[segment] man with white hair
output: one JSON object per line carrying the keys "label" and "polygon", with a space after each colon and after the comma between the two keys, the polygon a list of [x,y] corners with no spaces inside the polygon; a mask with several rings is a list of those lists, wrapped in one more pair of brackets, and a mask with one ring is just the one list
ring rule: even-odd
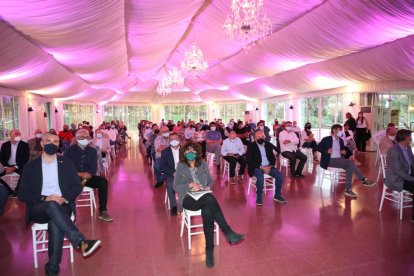
{"label": "man with white hair", "polygon": [[76,144],[72,145],[65,151],[64,156],[72,161],[76,167],[77,173],[81,180],[83,185],[92,188],[97,188],[99,197],[99,218],[107,222],[113,221],[113,218],[108,214],[107,209],[108,182],[105,178],[96,175],[97,171],[97,153],[95,149],[88,144],[90,139],[89,132],[85,129],[81,129],[76,132]]}
{"label": "man with white hair", "polygon": [[36,129],[34,135],[36,136],[33,138],[28,140],[29,147],[30,151],[30,160],[32,160],[42,155],[43,151],[43,147],[41,145],[42,138],[43,134],[41,130],[40,129]]}
{"label": "man with white hair", "polygon": [[161,152],[165,149],[166,149],[170,146],[170,142],[169,137],[170,133],[168,128],[169,127],[165,126],[160,129],[160,135],[155,138],[154,143],[155,156],[154,165],[154,173],[156,177],[157,182],[154,186],[154,188],[158,188],[162,186],[164,182],[164,178],[162,174],[162,169]]}
{"label": "man with white hair", "polygon": [[60,140],[58,136],[53,134],[47,133],[42,137],[42,144],[44,151],[41,157],[31,161],[24,168],[21,179],[21,188],[18,193],[19,199],[26,203],[26,223],[32,221],[36,223],[48,223],[48,250],[49,260],[45,267],[46,275],[59,275],[59,266],[62,256],[62,249],[64,237],[68,239],[74,247],[80,251],[84,257],[88,256],[94,252],[100,245],[102,241],[96,240],[87,240],[77,228],[71,218],[71,214],[76,212],[76,197],[82,192],[82,185],[77,175],[76,170],[73,164],[69,159],[57,155]]}
{"label": "man with white hair", "polygon": [[[28,143],[21,141],[21,135],[19,130],[15,129],[10,132],[10,136],[11,140],[2,144],[0,152],[0,160],[1,164],[5,167],[4,173],[0,175],[16,173],[21,175],[24,165],[29,161],[30,157],[30,151]],[[20,178],[16,187],[14,197],[17,192],[20,184]]]}

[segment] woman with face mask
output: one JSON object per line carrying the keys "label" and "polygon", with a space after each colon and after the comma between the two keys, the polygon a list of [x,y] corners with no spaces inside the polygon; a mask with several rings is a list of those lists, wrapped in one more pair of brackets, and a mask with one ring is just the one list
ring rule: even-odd
{"label": "woman with face mask", "polygon": [[363,112],[359,112],[358,114],[358,118],[356,120],[356,131],[355,140],[358,151],[363,152],[367,151],[366,150],[366,144],[370,137],[369,134],[369,127],[367,119],[364,116]]}
{"label": "woman with face mask", "polygon": [[302,148],[308,148],[312,149],[314,160],[314,161],[318,161],[316,152],[317,144],[314,138],[314,136],[311,130],[311,125],[309,122],[305,124],[304,129],[301,133],[301,138]]}
{"label": "woman with face mask", "polygon": [[213,182],[207,163],[202,158],[201,147],[196,143],[190,142],[180,148],[180,161],[177,166],[174,179],[173,188],[179,195],[179,201],[178,206],[182,206],[184,210],[197,211],[201,210],[203,222],[204,233],[206,241],[206,267],[214,267],[214,256],[213,252],[214,246],[214,221],[218,224],[226,236],[226,240],[231,244],[236,244],[240,242],[244,239],[244,235],[239,234],[233,231],[228,224],[217,201],[212,192]]}
{"label": "woman with face mask", "polygon": [[357,148],[354,139],[354,134],[352,130],[350,130],[350,127],[348,123],[345,123],[344,126],[343,136],[341,137],[344,142],[345,146],[349,149],[352,154],[353,155],[348,154],[345,158],[349,158],[350,159],[354,162],[356,166],[360,166],[361,164],[355,157],[355,153],[357,150]]}

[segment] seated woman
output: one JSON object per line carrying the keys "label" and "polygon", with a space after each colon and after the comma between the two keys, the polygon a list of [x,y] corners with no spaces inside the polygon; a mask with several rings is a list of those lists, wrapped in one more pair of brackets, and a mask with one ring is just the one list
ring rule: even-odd
{"label": "seated woman", "polygon": [[202,156],[204,160],[206,157],[206,132],[203,130],[202,129],[200,124],[197,124],[196,129],[196,130],[193,134],[192,141],[197,143],[201,145],[202,149]]}
{"label": "seated woman", "polygon": [[213,181],[207,164],[202,158],[201,148],[199,144],[193,142],[189,142],[180,149],[180,161],[177,166],[174,179],[173,188],[179,195],[179,203],[178,205],[180,209],[184,208],[191,211],[196,211],[201,210],[204,233],[206,241],[206,267],[214,267],[214,256],[213,252],[214,246],[214,221],[216,221],[226,236],[227,241],[231,244],[236,244],[244,239],[244,235],[239,234],[234,232],[227,223],[219,205],[211,190],[213,185]]}
{"label": "seated woman", "polygon": [[356,166],[360,166],[361,164],[355,157],[355,152],[356,154],[357,150],[356,144],[354,138],[354,132],[349,129],[349,125],[350,124],[346,123],[344,125],[344,134],[342,137],[343,140],[345,145],[349,150],[351,154],[346,155],[345,157],[350,159],[354,162]]}
{"label": "seated woman", "polygon": [[317,161],[317,157],[316,152],[317,144],[314,138],[314,136],[311,130],[311,125],[309,122],[305,124],[304,129],[301,133],[302,148],[311,148],[313,153],[314,159],[316,161]]}

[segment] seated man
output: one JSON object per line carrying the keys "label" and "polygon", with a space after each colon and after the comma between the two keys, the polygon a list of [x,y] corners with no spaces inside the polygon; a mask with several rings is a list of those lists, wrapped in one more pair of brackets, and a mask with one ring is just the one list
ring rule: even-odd
{"label": "seated man", "polygon": [[[5,171],[0,176],[7,174],[17,173],[17,174],[21,175],[25,164],[29,161],[30,157],[30,152],[29,145],[25,142],[21,140],[20,131],[16,129],[10,132],[10,136],[11,140],[2,144],[0,152],[0,160],[1,164],[5,167]],[[20,182],[20,178],[13,194],[16,195]]]}
{"label": "seated man", "polygon": [[95,137],[92,141],[91,146],[95,147],[99,147],[100,151],[102,155],[102,158],[105,158],[107,154],[109,154],[111,150],[110,145],[109,139],[107,135],[105,134],[104,133],[102,129],[98,129],[94,132],[96,133]]}
{"label": "seated man", "polygon": [[255,132],[259,131],[259,130],[264,132],[265,136],[265,141],[270,142],[271,140],[270,131],[269,127],[265,126],[265,122],[262,120],[260,120],[257,124],[257,129],[252,132],[252,136],[254,137],[255,136]]}
{"label": "seated man", "polygon": [[108,214],[107,209],[108,182],[105,178],[96,175],[97,171],[97,153],[95,149],[89,145],[89,132],[85,129],[81,129],[76,132],[76,144],[72,145],[65,151],[64,156],[72,161],[75,166],[78,175],[81,180],[83,185],[92,188],[97,188],[99,197],[99,218],[107,222],[113,221],[113,218]]}
{"label": "seated man", "polygon": [[28,143],[30,151],[30,160],[32,160],[42,155],[43,151],[43,149],[41,145],[41,142],[43,134],[41,130],[40,129],[36,129],[35,132],[35,137],[31,139],[28,140]]}
{"label": "seated man", "polygon": [[85,257],[91,254],[98,248],[101,243],[99,240],[87,240],[79,231],[70,217],[76,211],[75,200],[82,190],[82,185],[76,171],[74,166],[70,160],[64,157],[56,155],[59,144],[59,138],[57,135],[45,134],[42,141],[44,152],[41,158],[37,158],[26,165],[21,178],[21,187],[18,193],[18,198],[26,203],[26,222],[32,221],[36,223],[48,223],[48,231],[49,241],[48,248],[49,262],[45,265],[46,275],[58,275],[62,254],[62,249],[64,237],[68,238],[71,243],[76,249],[80,250]]}
{"label": "seated man", "polygon": [[[386,172],[385,181],[386,186],[395,191],[401,192],[404,190],[414,193],[414,156],[411,147],[412,142],[411,131],[404,129],[400,129],[396,134],[396,141],[397,143],[390,148],[387,155],[387,168]],[[413,212],[411,222],[414,222],[414,204],[413,207]]]}
{"label": "seated man", "polygon": [[256,142],[250,143],[247,148],[246,158],[248,166],[248,173],[250,177],[256,177],[256,206],[262,206],[262,194],[264,183],[264,174],[267,174],[275,179],[275,188],[274,201],[283,204],[287,201],[281,196],[283,178],[281,172],[275,167],[276,161],[275,156],[273,152],[273,147],[270,143],[265,141],[265,134],[261,131],[257,131],[254,138]]}
{"label": "seated man", "polygon": [[387,126],[387,128],[379,131],[372,135],[372,138],[374,142],[378,144],[382,138],[386,135],[386,129],[391,128],[389,127],[396,128],[395,124],[393,123],[388,123]]}
{"label": "seated man", "polygon": [[380,139],[379,144],[380,153],[385,155],[388,153],[389,149],[393,147],[395,144],[396,143],[395,140],[397,132],[397,129],[394,127],[388,127],[386,131],[386,132],[385,136]]}
{"label": "seated man", "polygon": [[174,177],[176,168],[179,161],[180,140],[177,133],[174,132],[170,134],[169,139],[170,146],[165,149],[161,152],[161,162],[160,166],[161,170],[164,174],[166,182],[167,188],[167,193],[169,200],[171,209],[170,211],[171,215],[176,216],[177,214],[177,203],[174,189],[173,188]]}
{"label": "seated man", "polygon": [[186,141],[190,141],[192,139],[193,135],[196,131],[195,125],[191,124],[189,124],[187,128],[186,128],[184,132],[184,136]]}
{"label": "seated man", "polygon": [[170,142],[169,137],[170,133],[168,128],[169,127],[165,126],[160,129],[160,135],[156,136],[154,143],[155,156],[154,165],[154,172],[156,179],[157,183],[154,186],[154,188],[158,188],[162,186],[164,182],[164,178],[161,169],[161,153],[162,151],[170,146]]}
{"label": "seated man", "polygon": [[64,125],[62,131],[59,131],[58,135],[62,140],[63,141],[67,141],[65,142],[70,143],[73,137],[73,135],[71,131],[69,131],[69,129],[68,125]]}
{"label": "seated man", "polygon": [[230,131],[229,138],[225,139],[221,148],[221,154],[225,160],[229,163],[229,180],[230,184],[235,184],[235,169],[238,162],[240,166],[238,176],[238,181],[243,183],[243,177],[245,170],[246,166],[246,162],[244,158],[245,149],[241,139],[237,137],[236,131]]}
{"label": "seated man", "polygon": [[[303,177],[302,172],[307,160],[307,156],[298,149],[299,139],[297,134],[293,131],[292,127],[292,123],[288,121],[285,124],[285,130],[279,133],[279,138],[281,149],[281,155],[289,160],[291,172],[291,177]],[[296,166],[297,160],[299,160],[299,164]]]}
{"label": "seated man", "polygon": [[237,127],[234,129],[237,135],[241,140],[244,145],[248,145],[250,142],[250,134],[252,131],[252,130],[249,124],[243,125],[243,123],[242,121],[238,121]]}
{"label": "seated man", "polygon": [[342,130],[342,125],[336,124],[331,127],[331,136],[324,137],[318,145],[317,149],[321,154],[321,160],[320,167],[326,170],[330,167],[335,168],[340,168],[346,170],[346,176],[345,195],[352,198],[356,198],[357,196],[352,190],[352,177],[354,173],[357,178],[361,180],[363,185],[368,186],[372,186],[376,183],[370,180],[369,180],[363,176],[359,170],[352,161],[353,160],[343,158],[349,153],[346,148],[342,139],[340,139],[344,134]]}
{"label": "seated man", "polygon": [[210,130],[206,132],[206,152],[215,154],[215,156],[217,168],[220,168],[221,162],[221,150],[222,138],[221,134],[217,129],[216,124],[215,122],[211,122],[209,126]]}

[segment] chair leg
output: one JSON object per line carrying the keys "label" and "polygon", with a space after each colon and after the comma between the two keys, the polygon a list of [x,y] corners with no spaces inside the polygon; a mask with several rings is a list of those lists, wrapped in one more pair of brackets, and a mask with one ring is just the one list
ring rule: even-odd
{"label": "chair leg", "polygon": [[71,243],[69,248],[70,252],[70,262],[73,263],[74,263],[74,253],[72,252],[74,252],[72,244]]}
{"label": "chair leg", "polygon": [[187,216],[187,222],[188,238],[188,247],[190,251],[191,249],[191,216]]}
{"label": "chair leg", "polygon": [[36,230],[32,230],[32,235],[33,249],[34,263],[34,267],[37,268],[38,268],[37,250],[37,239]]}
{"label": "chair leg", "polygon": [[380,213],[382,210],[383,205],[385,197],[386,189],[387,189],[385,185],[383,187],[383,191],[382,193],[380,205],[379,210]]}
{"label": "chair leg", "polygon": [[216,244],[219,245],[219,227],[217,223],[215,223],[216,238]]}
{"label": "chair leg", "polygon": [[400,192],[400,200],[399,205],[400,211],[399,209],[400,213],[400,220],[402,220],[403,214],[403,209],[404,205],[403,207],[404,202],[404,198],[403,197],[404,193],[402,192]]}
{"label": "chair leg", "polygon": [[248,196],[250,194],[251,184],[252,186],[252,181],[253,180],[249,179],[248,189],[247,194]]}
{"label": "chair leg", "polygon": [[180,237],[183,237],[184,228],[185,220],[185,214],[183,210],[182,218],[181,229],[180,233]]}

